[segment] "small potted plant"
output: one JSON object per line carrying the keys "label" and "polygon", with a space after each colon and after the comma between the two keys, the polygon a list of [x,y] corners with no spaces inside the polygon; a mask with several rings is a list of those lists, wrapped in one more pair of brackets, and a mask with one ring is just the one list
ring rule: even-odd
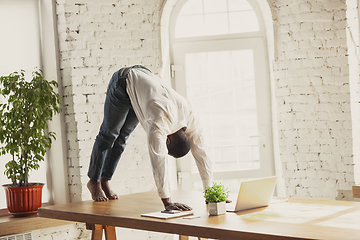
{"label": "small potted plant", "polygon": [[212,215],[218,215],[225,214],[226,212],[226,201],[229,196],[230,191],[221,184],[222,183],[218,184],[214,181],[213,186],[209,187],[208,186],[204,192],[204,197],[206,201],[209,205],[209,214]]}
{"label": "small potted plant", "polygon": [[55,137],[55,132],[47,132],[48,122],[52,120],[53,116],[61,111],[61,98],[59,94],[55,92],[53,88],[58,86],[56,81],[49,81],[43,78],[41,69],[36,69],[32,74],[32,81],[25,81],[25,71],[11,73],[9,76],[0,76],[0,93],[4,98],[0,102],[0,155],[8,154],[10,159],[5,165],[5,174],[12,183],[4,185],[8,210],[14,215],[18,216],[36,212],[41,205],[42,183],[29,183],[29,171],[39,169],[39,161],[44,161],[45,151],[51,147],[52,141]]}

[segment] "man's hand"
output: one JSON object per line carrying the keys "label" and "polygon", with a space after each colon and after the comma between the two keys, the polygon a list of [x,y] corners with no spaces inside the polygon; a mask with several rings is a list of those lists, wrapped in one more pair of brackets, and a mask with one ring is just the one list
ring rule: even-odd
{"label": "man's hand", "polygon": [[171,198],[162,198],[162,201],[166,210],[172,210],[189,211],[193,209],[189,206],[185,204],[179,203],[172,203],[170,199]]}

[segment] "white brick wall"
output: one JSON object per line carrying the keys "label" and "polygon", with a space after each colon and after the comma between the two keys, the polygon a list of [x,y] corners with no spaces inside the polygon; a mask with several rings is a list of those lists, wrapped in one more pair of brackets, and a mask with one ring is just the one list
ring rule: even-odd
{"label": "white brick wall", "polygon": [[336,199],[339,190],[350,190],[354,182],[353,154],[352,143],[352,126],[350,106],[349,71],[349,62],[346,29],[347,23],[346,18],[347,8],[346,1],[273,1],[276,8],[274,19],[278,19],[278,39],[277,46],[279,55],[275,65],[275,79],[277,83],[275,91],[277,98],[278,107],[277,112],[278,118],[280,152],[287,195],[291,197],[306,197]]}
{"label": "white brick wall", "polygon": [[[71,196],[71,201],[87,200],[91,198],[86,186],[88,180],[87,171],[93,144],[103,118],[103,105],[108,82],[115,71],[122,67],[137,64],[141,64],[146,66],[156,73],[160,70],[160,16],[162,1],[144,1],[140,0],[130,1],[88,1],[57,0],[57,10],[60,52],[61,56],[60,63],[61,73],[64,89],[64,97],[68,145],[69,181]],[[122,157],[111,183],[115,191],[119,194],[125,194],[144,191],[155,190],[155,186],[150,165],[145,138],[145,133],[139,125],[128,141],[127,147]],[[148,233],[123,229],[118,229],[120,235],[131,236],[126,239],[145,239],[149,238],[164,239],[173,239],[172,235]]]}
{"label": "white brick wall", "polygon": [[[102,120],[103,106],[107,84],[114,71],[124,66],[135,64],[144,64],[156,73],[160,69],[159,32],[160,9],[161,1],[146,2],[142,1],[76,1],[58,0],[57,9],[59,36],[59,41],[61,56],[61,71],[65,96],[64,100],[68,135],[70,175],[70,188],[81,192],[72,192],[72,201],[81,200],[89,195],[85,187],[87,167],[92,146]],[[147,152],[143,136],[141,138],[143,149],[138,150],[128,157],[125,152],[120,165],[127,167],[132,163],[131,158],[143,158],[148,166]],[[138,173],[136,168],[133,173],[127,173],[122,178],[131,178],[130,175]],[[138,186],[135,185],[126,192],[135,192]],[[129,140],[129,150],[140,145],[131,146],[132,136]],[[142,129],[138,128],[134,136],[141,135]],[[152,183],[147,189],[153,189]],[[153,173],[148,173],[149,177]]]}
{"label": "white brick wall", "polygon": [[32,231],[32,239],[35,240],[69,240],[86,239],[90,239],[91,237],[91,231],[89,231],[85,230],[85,224],[83,223],[73,223],[75,224],[66,225],[58,227],[43,229]]}

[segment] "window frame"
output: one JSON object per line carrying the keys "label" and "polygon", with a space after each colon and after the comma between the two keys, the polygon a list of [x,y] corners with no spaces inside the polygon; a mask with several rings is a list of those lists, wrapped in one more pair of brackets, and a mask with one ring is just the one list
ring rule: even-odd
{"label": "window frame", "polygon": [[[240,34],[247,35],[251,35],[259,33],[261,34],[265,32],[265,25],[264,25],[262,16],[261,11],[257,4],[255,3],[251,0],[246,0],[251,6],[258,20],[259,27],[259,31],[244,32],[238,33],[233,33],[214,35],[208,35],[189,37],[175,37],[175,31],[177,19],[183,7],[189,0],[179,0],[175,6],[172,14],[171,17],[170,37],[172,41],[176,40],[180,40],[192,38],[203,37],[207,38],[210,37],[214,37],[225,36],[225,38],[229,38],[229,36],[234,35]],[[227,12],[232,14],[232,11]]]}
{"label": "window frame", "polygon": [[181,38],[175,38],[175,33],[176,21],[181,10],[188,0],[178,0],[175,4],[170,17],[169,31],[170,49],[172,48],[171,45],[172,43],[188,41],[210,40],[223,39],[243,38],[256,37],[260,36],[266,39],[266,34],[264,22],[259,6],[255,2],[254,0],[247,0],[252,7],[255,13],[258,18],[259,27],[259,31],[255,32],[239,33],[234,33],[218,35],[213,35],[201,36]]}
{"label": "window frame", "polygon": [[[260,177],[264,174],[268,175],[268,173],[258,172],[267,169],[273,169],[273,159],[264,162],[266,155],[273,155],[272,148],[271,115],[270,93],[266,91],[270,88],[269,84],[269,80],[266,74],[269,71],[262,69],[257,69],[255,72],[255,79],[262,79],[262,81],[256,81],[256,101],[264,104],[257,104],[258,125],[260,142],[259,147],[266,144],[266,151],[260,151],[261,155],[261,170],[242,170],[241,175],[245,178],[249,178]],[[202,42],[195,42],[191,43],[187,42],[178,43],[174,43],[173,56],[184,55],[188,52],[190,53],[201,52],[209,45],[224,46],[219,48],[228,50],[231,49],[235,49],[234,45],[243,49],[252,49],[254,53],[254,59],[258,64],[260,66],[266,66],[265,58],[263,57],[264,45],[262,38],[250,38],[248,39],[235,39],[221,40]],[[189,165],[191,156],[189,155],[178,161],[178,166],[181,172],[185,171],[191,173],[190,176],[192,180],[200,179],[198,175],[193,173]],[[234,171],[214,171],[214,179],[221,178],[237,178],[239,175],[239,170]],[[186,86],[183,82],[175,81],[174,89],[186,97]],[[175,72],[175,78],[185,79],[185,71],[181,70]],[[183,63],[184,59],[174,58],[174,64],[178,65],[179,61]],[[267,129],[262,131],[261,128]]]}
{"label": "window frame", "polygon": [[[182,8],[187,0],[179,0],[174,6],[173,10],[170,16],[169,32],[170,48],[170,63],[176,66],[174,55],[174,49],[181,44],[185,44],[196,43],[201,44],[201,42],[235,40],[241,39],[241,40],[250,42],[257,39],[261,41],[263,48],[265,58],[263,59],[265,61],[264,66],[266,66],[265,71],[267,75],[267,81],[268,95],[267,97],[270,102],[268,106],[268,110],[267,115],[270,120],[269,124],[270,132],[272,124],[271,103],[271,92],[269,66],[268,58],[265,59],[268,56],[266,32],[265,26],[260,8],[255,1],[249,0],[248,1],[252,7],[258,18],[259,24],[259,32],[237,33],[209,36],[201,36],[182,38],[175,38],[175,32],[176,20]],[[192,187],[194,181],[199,181],[200,179],[199,174],[192,173],[190,161],[191,157],[185,157],[185,158],[177,161],[178,181],[180,188],[188,189]],[[268,136],[270,144],[268,147],[271,154],[268,166],[271,170],[274,176],[275,174],[273,141],[273,134],[271,132]],[[239,178],[239,171],[227,171],[225,172],[214,172],[214,180],[221,178]],[[242,178],[248,178],[261,177],[252,170],[242,171]],[[175,72],[171,72],[172,78],[172,86],[178,91],[183,94],[184,90],[175,80],[174,73]],[[175,73],[176,74],[185,74],[180,66]]]}

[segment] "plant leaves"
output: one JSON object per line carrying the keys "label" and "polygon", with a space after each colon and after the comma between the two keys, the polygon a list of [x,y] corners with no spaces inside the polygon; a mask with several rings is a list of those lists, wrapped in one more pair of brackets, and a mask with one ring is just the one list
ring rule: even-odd
{"label": "plant leaves", "polygon": [[4,174],[13,182],[13,185],[20,184],[27,184],[27,179],[29,171],[39,169],[39,161],[44,161],[44,156],[47,148],[51,147],[52,141],[56,135],[54,132],[47,133],[48,121],[52,120],[53,116],[61,112],[61,96],[53,90],[58,86],[57,82],[53,80],[49,81],[44,78],[40,69],[36,68],[33,72],[31,81],[25,80],[25,71],[14,72],[7,76],[0,76],[0,86],[1,84],[0,94],[6,98],[7,102],[0,103],[0,144],[0,155],[9,154],[13,156],[13,160],[11,160],[5,164],[5,170]]}
{"label": "plant leaves", "polygon": [[228,199],[229,193],[230,191],[226,188],[221,183],[217,184],[216,182],[213,182],[213,184],[211,187],[207,187],[205,191],[203,192],[204,194],[204,198],[205,198],[207,202],[219,202],[226,201],[227,197]]}

